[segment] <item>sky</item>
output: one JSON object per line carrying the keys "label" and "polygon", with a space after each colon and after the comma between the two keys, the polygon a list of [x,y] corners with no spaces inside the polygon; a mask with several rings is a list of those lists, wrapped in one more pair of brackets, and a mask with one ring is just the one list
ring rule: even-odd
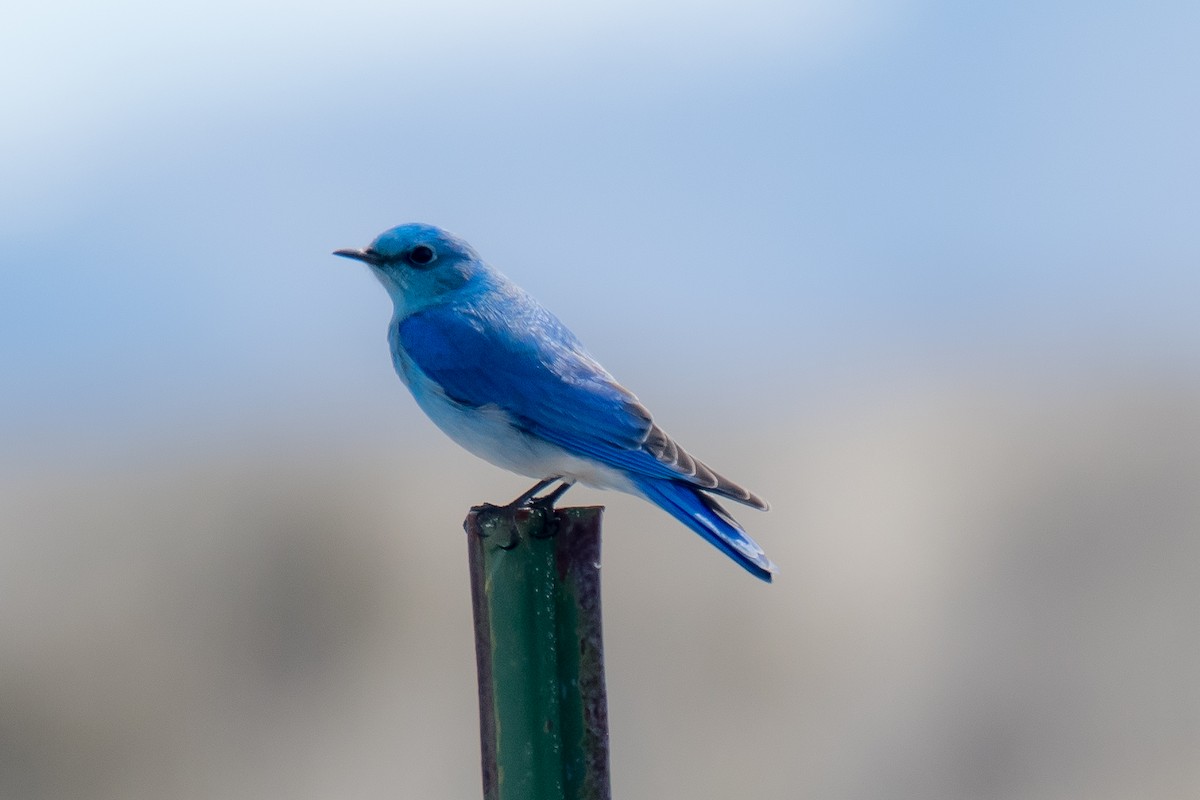
{"label": "sky", "polygon": [[451,228],[558,312],[613,371],[668,397],[702,388],[718,401],[761,380],[763,396],[808,395],[861,370],[976,362],[980,354],[1053,372],[1060,363],[1121,360],[1196,364],[1200,343],[1193,317],[1200,252],[1197,57],[1192,43],[1200,13],[1189,3],[946,4],[879,2],[560,4],[318,4],[48,4],[12,9],[0,35],[7,123],[0,130],[0,245],[7,288],[0,298],[0,366],[14,378],[0,397],[6,436],[169,426],[175,421],[290,411],[315,423],[332,392],[365,402],[387,364],[380,343],[388,312],[382,293],[328,251],[362,244],[390,225],[417,219]]}

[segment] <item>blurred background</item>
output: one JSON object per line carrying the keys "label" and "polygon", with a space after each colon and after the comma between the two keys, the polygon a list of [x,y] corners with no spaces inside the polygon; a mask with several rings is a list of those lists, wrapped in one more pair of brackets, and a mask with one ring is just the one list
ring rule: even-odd
{"label": "blurred background", "polygon": [[364,267],[329,256],[406,220],[449,227],[558,313],[690,451],[773,501],[771,513],[737,513],[782,569],[774,586],[759,584],[664,514],[635,499],[575,489],[570,501],[607,504],[604,589],[615,797],[1188,799],[1200,795],[1200,172],[1200,6],[1190,2],[1001,4],[859,0],[439,3],[63,2],[5,7],[0,38],[0,754],[0,798],[462,798],[479,796],[475,671],[462,517],[473,502],[510,500],[529,483],[462,453],[424,418],[391,370],[384,337],[391,305]]}

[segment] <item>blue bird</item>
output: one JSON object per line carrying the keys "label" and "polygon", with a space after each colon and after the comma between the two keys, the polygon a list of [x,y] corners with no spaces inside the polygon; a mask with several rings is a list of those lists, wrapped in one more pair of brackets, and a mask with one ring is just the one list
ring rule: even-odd
{"label": "blue bird", "polygon": [[[334,254],[366,263],[395,303],[388,333],[394,367],[424,412],[453,440],[477,456],[516,473],[538,479],[538,483],[510,504],[514,506],[534,502],[550,506],[575,482],[632,493],[659,506],[759,578],[769,582],[775,567],[763,551],[710,495],[718,495],[761,510],[769,508],[763,499],[720,475],[682,449],[653,420],[647,409],[586,352],[574,334],[543,306],[487,263],[463,240],[435,226],[414,223],[398,226],[379,235],[366,249],[338,249]],[[561,485],[541,498],[535,495],[559,480]]]}

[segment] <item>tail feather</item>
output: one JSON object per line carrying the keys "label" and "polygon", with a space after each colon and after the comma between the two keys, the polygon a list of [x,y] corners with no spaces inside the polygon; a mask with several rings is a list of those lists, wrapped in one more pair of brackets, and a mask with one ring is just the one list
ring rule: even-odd
{"label": "tail feather", "polygon": [[633,481],[645,498],[662,508],[715,546],[752,574],[769,583],[776,568],[766,556],[762,548],[752,540],[716,501],[693,486],[677,481],[648,478],[634,478]]}

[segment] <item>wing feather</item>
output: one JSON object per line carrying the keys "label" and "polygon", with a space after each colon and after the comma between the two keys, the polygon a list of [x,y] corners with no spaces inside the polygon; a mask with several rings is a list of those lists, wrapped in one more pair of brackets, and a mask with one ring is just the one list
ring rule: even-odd
{"label": "wing feather", "polygon": [[520,427],[575,454],[590,457],[610,466],[649,477],[681,481],[757,508],[768,507],[761,498],[721,476],[683,450],[652,419],[647,409],[586,353],[574,335],[548,311],[526,296],[504,306],[506,314],[497,313],[497,306],[437,307],[426,309],[399,321],[392,333],[415,364],[457,402],[474,407],[494,405],[504,410]]}

